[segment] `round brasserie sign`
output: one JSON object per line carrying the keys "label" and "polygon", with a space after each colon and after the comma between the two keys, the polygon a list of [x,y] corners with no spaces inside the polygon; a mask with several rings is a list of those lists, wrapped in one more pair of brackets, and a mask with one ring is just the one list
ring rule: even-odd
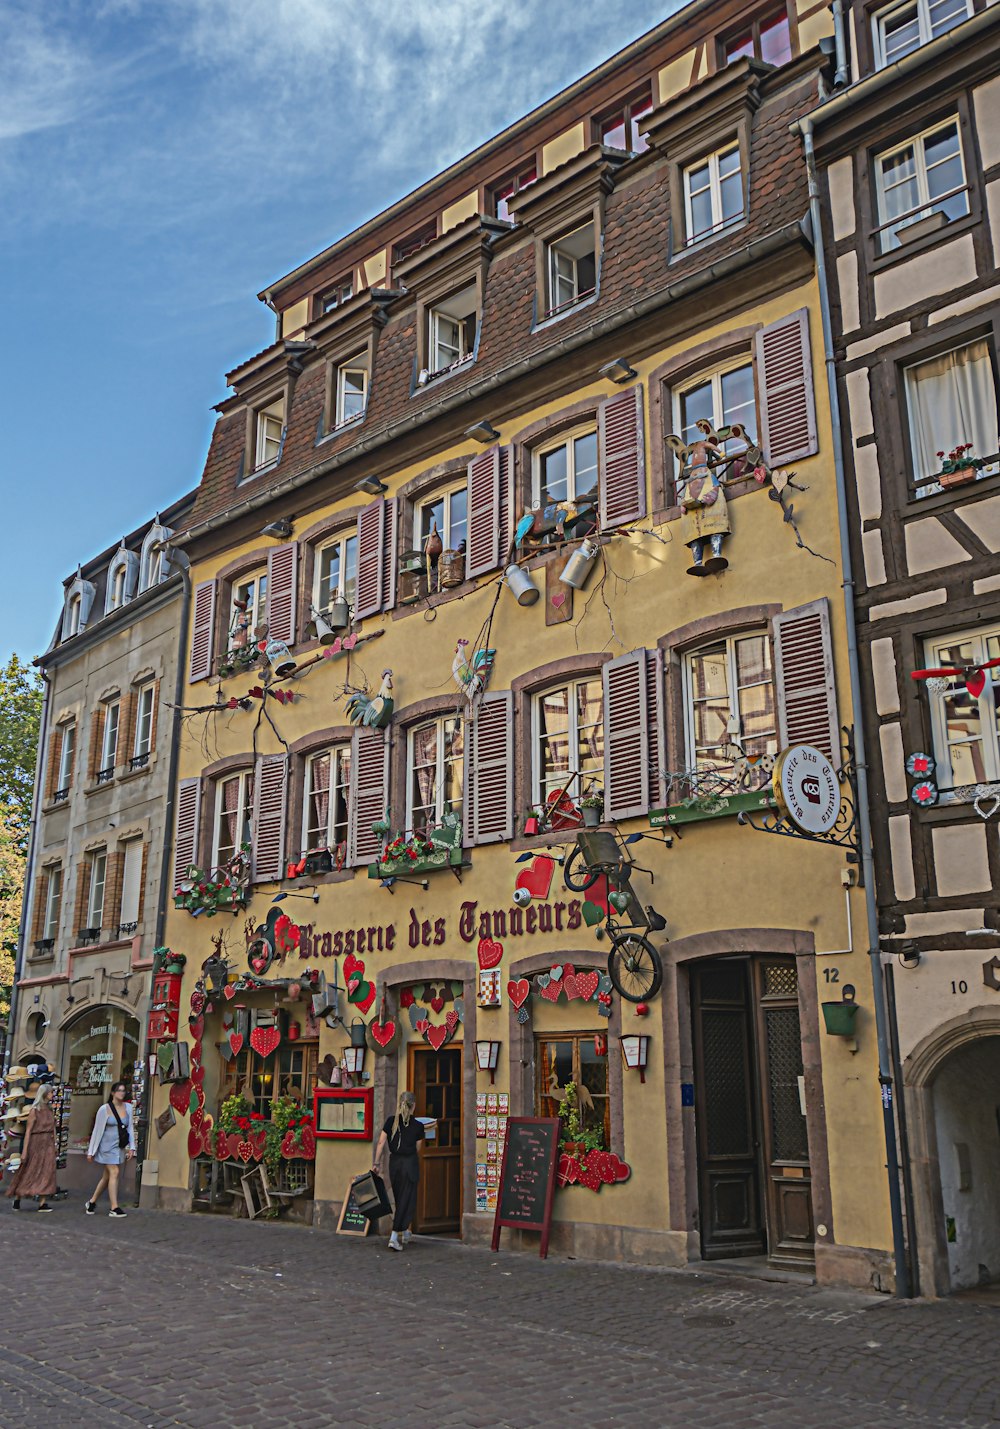
{"label": "round brasserie sign", "polygon": [[795,745],[784,751],[779,758],[773,774],[773,790],[781,812],[802,832],[813,835],[829,834],[833,828],[840,812],[841,798],[837,775],[828,758],[816,748],[806,745]]}

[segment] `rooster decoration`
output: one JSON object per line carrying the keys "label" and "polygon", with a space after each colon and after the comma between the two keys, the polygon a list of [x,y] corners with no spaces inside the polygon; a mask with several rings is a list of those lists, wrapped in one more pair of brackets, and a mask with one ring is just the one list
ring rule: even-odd
{"label": "rooster decoration", "polygon": [[381,685],[376,695],[371,697],[366,691],[355,691],[349,696],[346,706],[347,717],[352,725],[380,729],[387,727],[391,719],[394,705],[391,693],[392,689],[391,670],[385,668]]}
{"label": "rooster decoration", "polygon": [[258,925],[248,943],[247,953],[250,969],[257,977],[263,977],[276,958],[283,962],[288,952],[298,945],[300,938],[300,929],[279,909],[272,906],[264,924]]}
{"label": "rooster decoration", "polygon": [[457,685],[471,705],[485,689],[491,676],[496,652],[493,648],[477,650],[470,660],[465,652],[469,643],[466,639],[458,639],[452,666],[452,672]]}

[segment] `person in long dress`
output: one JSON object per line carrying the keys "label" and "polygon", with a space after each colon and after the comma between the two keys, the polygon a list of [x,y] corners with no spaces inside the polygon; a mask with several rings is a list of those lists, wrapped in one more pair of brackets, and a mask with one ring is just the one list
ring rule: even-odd
{"label": "person in long dress", "polygon": [[99,1163],[103,1168],[101,1178],[92,1197],[85,1205],[86,1215],[96,1214],[97,1202],[107,1187],[110,1203],[109,1216],[123,1219],[127,1213],[118,1205],[118,1185],[121,1166],[135,1154],[136,1146],[134,1121],[132,1106],[126,1101],[127,1087],[123,1080],[113,1085],[109,1101],[98,1109],[87,1153],[87,1161]]}
{"label": "person in long dress", "polygon": [[55,1193],[57,1187],[56,1172],[56,1140],[54,1115],[50,1102],[53,1087],[50,1082],[39,1088],[28,1116],[23,1140],[20,1165],[6,1193],[7,1197],[13,1200],[13,1209],[19,1210],[22,1196],[39,1197],[38,1212],[48,1212],[52,1210],[47,1198]]}

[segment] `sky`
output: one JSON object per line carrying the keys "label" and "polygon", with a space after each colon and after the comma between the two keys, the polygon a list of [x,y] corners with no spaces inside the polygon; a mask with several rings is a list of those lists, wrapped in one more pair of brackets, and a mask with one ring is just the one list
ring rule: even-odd
{"label": "sky", "polygon": [[28,659],[46,649],[59,613],[63,578],[199,483],[213,420],[212,405],[227,394],[223,374],[274,339],[274,317],[255,297],[259,290],[384,208],[681,7],[680,0],[607,0],[587,13],[570,0],[116,0],[0,0],[0,283],[6,339],[0,365],[5,421],[0,460],[6,559],[0,563],[0,664],[14,651]]}

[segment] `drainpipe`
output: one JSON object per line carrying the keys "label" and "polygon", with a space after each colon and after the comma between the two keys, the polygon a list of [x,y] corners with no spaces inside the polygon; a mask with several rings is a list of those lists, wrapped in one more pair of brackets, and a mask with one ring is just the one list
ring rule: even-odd
{"label": "drainpipe", "polygon": [[834,463],[852,707],[855,713],[855,750],[858,803],[857,811],[874,1006],[895,1271],[895,1294],[900,1298],[911,1297],[909,1267],[903,1219],[893,1100],[893,1079],[884,984],[882,972],[872,850],[867,757],[861,698],[861,682],[854,606],[855,584],[850,546],[842,431],[831,319],[811,118],[806,116],[798,124],[803,139],[808,180],[809,210],[813,230],[816,271],[820,298],[825,360],[833,436]]}
{"label": "drainpipe", "polygon": [[51,682],[46,672],[42,669],[43,701],[39,728],[31,819],[29,825],[28,848],[22,904],[8,1022],[8,1030],[4,1045],[0,1052],[0,1068],[5,1073],[11,1062],[11,1051],[16,1033],[16,1018],[19,999],[18,991],[26,953],[26,944],[30,926],[28,917],[34,881],[34,872],[37,860],[37,841],[38,811],[43,798],[41,776],[48,737]]}
{"label": "drainpipe", "polygon": [[[163,821],[163,838],[158,902],[155,925],[154,948],[162,945],[166,915],[166,901],[171,884],[170,873],[173,839],[176,779],[181,727],[181,707],[184,691],[184,673],[191,601],[190,562],[185,552],[165,544],[161,548],[163,554],[180,573],[182,578],[181,612],[167,777],[168,782]],[[152,1077],[149,1067],[148,1038],[150,1010],[148,1006],[141,1044],[141,1054],[144,1059],[143,1095],[137,1125],[137,1159],[134,1204],[139,1207],[143,1165],[148,1148]]]}
{"label": "drainpipe", "polygon": [[834,28],[834,33],[836,68],[833,83],[834,89],[839,90],[848,84],[849,78],[849,69],[847,52],[846,33],[843,0],[833,0],[832,9]]}

